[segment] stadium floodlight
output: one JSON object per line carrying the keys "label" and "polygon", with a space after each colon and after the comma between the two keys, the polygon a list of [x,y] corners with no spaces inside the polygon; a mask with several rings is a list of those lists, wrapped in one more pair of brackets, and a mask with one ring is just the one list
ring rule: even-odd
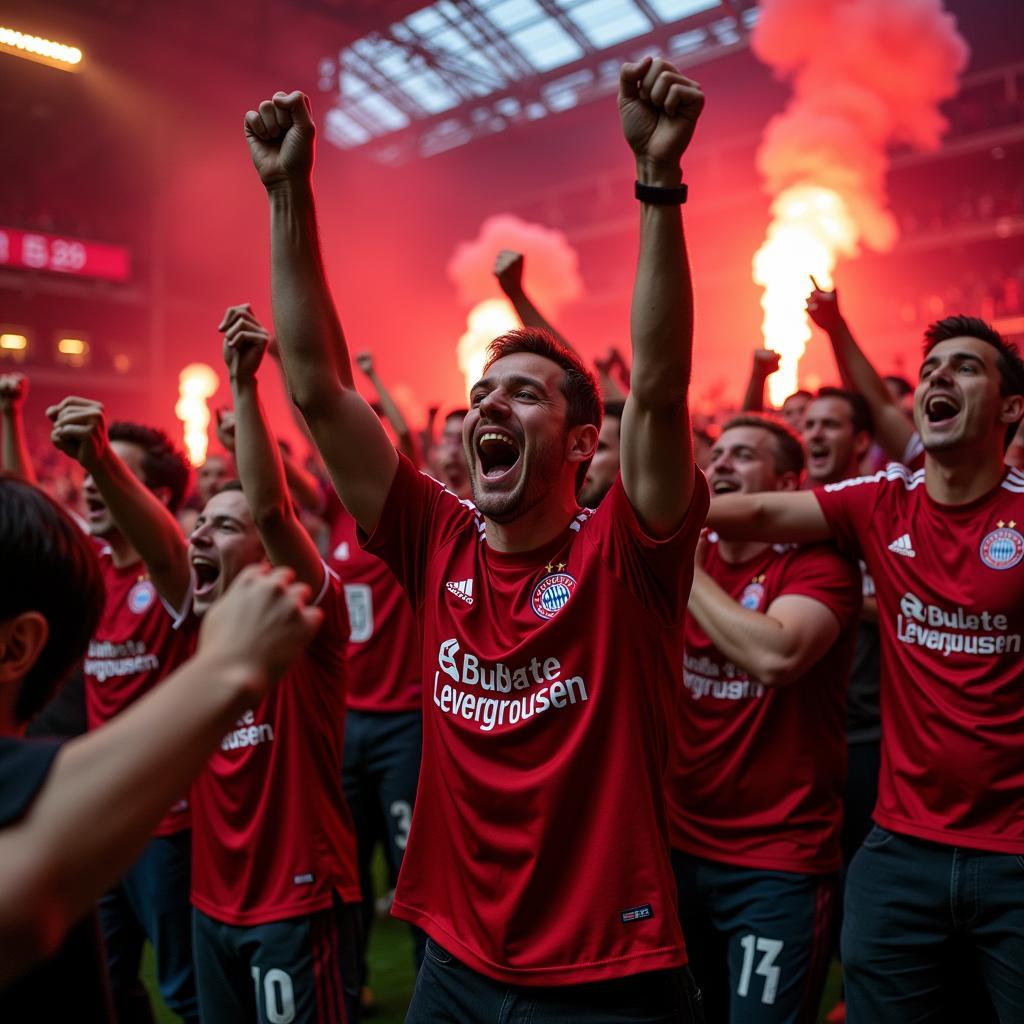
{"label": "stadium floodlight", "polygon": [[34,61],[61,70],[75,72],[80,71],[84,55],[81,48],[50,40],[0,25],[0,51],[18,57]]}

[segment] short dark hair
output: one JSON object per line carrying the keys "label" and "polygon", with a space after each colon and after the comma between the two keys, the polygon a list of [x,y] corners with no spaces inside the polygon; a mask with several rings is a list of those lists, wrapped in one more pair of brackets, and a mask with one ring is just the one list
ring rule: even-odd
{"label": "short dark hair", "polygon": [[[602,403],[598,383],[594,374],[581,358],[554,337],[549,331],[527,327],[507,332],[494,339],[488,346],[484,370],[503,357],[522,352],[538,355],[557,363],[564,371],[561,389],[567,401],[567,424],[570,428],[581,425],[595,425],[599,430],[602,419]],[[590,459],[578,468],[576,484],[577,492],[584,482]]]}
{"label": "short dark hair", "polygon": [[874,437],[874,423],[870,408],[866,400],[861,394],[833,386],[822,386],[817,393],[814,399],[833,398],[845,401],[850,407],[852,424],[855,433],[865,432]]}
{"label": "short dark hair", "polygon": [[23,722],[36,715],[84,652],[103,612],[105,592],[98,556],[87,535],[58,504],[36,487],[10,475],[0,474],[0,561],[4,574],[4,584],[0,589],[0,622],[32,610],[45,616],[50,633],[41,654],[23,680],[15,703],[15,718]]}
{"label": "short dark hair", "polygon": [[116,421],[109,426],[108,434],[109,440],[138,445],[144,452],[142,467],[144,484],[151,490],[165,486],[170,492],[168,507],[171,512],[176,512],[180,507],[188,487],[190,476],[190,466],[182,453],[176,448],[168,435],[157,428],[126,421]]}
{"label": "short dark hair", "polygon": [[763,429],[772,435],[773,441],[775,469],[777,473],[793,472],[799,476],[803,471],[805,464],[804,448],[800,437],[782,418],[764,413],[747,412],[733,417],[722,428],[720,437],[728,430],[739,427],[753,427]]}
{"label": "short dark hair", "polygon": [[[1008,341],[988,323],[976,317],[959,314],[943,318],[929,325],[924,332],[923,352],[926,357],[939,342],[958,337],[971,337],[992,345],[997,351],[997,365],[1000,375],[1000,392],[1002,396],[1024,395],[1024,362],[1016,345]],[[1008,425],[1004,443],[1004,449],[1009,447],[1021,421],[1015,421]]]}

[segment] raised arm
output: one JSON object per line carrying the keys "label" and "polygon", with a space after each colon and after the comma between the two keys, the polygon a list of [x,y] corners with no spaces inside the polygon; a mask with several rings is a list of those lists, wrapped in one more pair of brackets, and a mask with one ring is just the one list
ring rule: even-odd
{"label": "raised arm", "polygon": [[902,460],[914,431],[913,425],[890,393],[884,381],[857,343],[839,308],[837,292],[822,290],[812,276],[813,290],[808,298],[807,311],[813,322],[827,333],[844,384],[848,389],[861,394],[869,405],[874,422],[876,439],[891,459]]}
{"label": "raised arm", "polygon": [[170,804],[185,791],[237,716],[257,703],[310,639],[322,620],[322,611],[307,606],[308,587],[291,582],[291,572],[254,566],[243,570],[225,595],[204,617],[197,654],[152,691],[104,726],[66,744],[57,756],[50,774],[25,818],[0,834],[0,941],[0,988],[57,948],[65,932],[133,862]]}
{"label": "raised arm", "polygon": [[384,416],[390,424],[395,434],[399,450],[415,465],[420,465],[420,458],[415,440],[402,411],[376,372],[373,356],[368,352],[363,352],[356,355],[356,363],[376,390]]}
{"label": "raised arm", "polygon": [[47,409],[47,415],[53,423],[51,438],[56,447],[80,463],[93,479],[117,527],[144,562],[157,591],[175,609],[181,609],[189,590],[190,576],[186,542],[174,516],[156,494],[138,479],[112,448],[107,433],[103,405],[97,401],[69,395],[58,404]]}
{"label": "raised arm", "polygon": [[280,449],[270,430],[260,397],[256,376],[270,336],[245,305],[228,308],[220,327],[224,334],[223,351],[232,390],[235,418],[235,458],[238,475],[255,525],[272,564],[291,568],[299,580],[319,593],[324,581],[324,568],[315,544],[296,515],[286,480]]}
{"label": "raised arm", "polygon": [[706,525],[725,539],[756,540],[780,543],[807,543],[829,539],[833,535],[816,497],[809,491],[769,492],[749,494],[726,494],[712,499]]}
{"label": "raised arm", "polygon": [[[693,492],[695,470],[687,398],[691,366],[693,323],[692,287],[678,200],[665,204],[646,201],[641,204],[640,250],[631,311],[632,362],[631,389],[625,404],[621,429],[621,475],[626,494],[646,528],[657,537],[673,533],[685,517]],[[619,106],[624,134],[636,157],[637,180],[641,185],[669,191],[681,184],[680,158],[687,147],[705,101],[700,88],[665,61],[646,58],[639,63],[623,65],[620,81]],[[671,191],[659,197],[671,200]]]}
{"label": "raised arm", "polygon": [[378,418],[354,386],[350,356],[326,279],[318,236],[311,178],[314,149],[314,130],[307,98],[301,92],[278,93],[245,116],[245,131],[253,161],[269,196],[270,214],[272,292],[275,330],[289,391],[307,423],[342,502],[365,531],[375,529],[397,468],[398,456]]}
{"label": "raised arm", "polygon": [[25,440],[22,410],[28,391],[28,380],[23,373],[0,373],[0,469],[27,482],[36,484],[36,476]]}
{"label": "raised arm", "polygon": [[524,289],[522,281],[525,259],[524,254],[511,250],[501,250],[496,257],[493,272],[503,293],[507,296],[524,326],[546,330],[572,351],[576,351],[574,347],[548,320],[535,305]]}
{"label": "raised arm", "polygon": [[762,412],[764,408],[764,388],[768,377],[779,369],[780,361],[780,355],[772,350],[761,347],[754,349],[751,373],[742,406],[743,412]]}

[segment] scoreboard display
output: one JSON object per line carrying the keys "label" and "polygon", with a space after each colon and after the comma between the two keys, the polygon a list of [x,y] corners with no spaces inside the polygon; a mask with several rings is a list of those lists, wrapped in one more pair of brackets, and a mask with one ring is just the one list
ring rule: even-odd
{"label": "scoreboard display", "polygon": [[9,228],[0,226],[0,267],[41,271],[78,277],[123,282],[130,278],[131,256],[129,248],[66,236]]}

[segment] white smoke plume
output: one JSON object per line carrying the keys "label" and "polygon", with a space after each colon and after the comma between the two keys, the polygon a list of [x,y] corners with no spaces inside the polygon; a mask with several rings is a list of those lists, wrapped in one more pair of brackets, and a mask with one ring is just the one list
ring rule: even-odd
{"label": "white smoke plume", "polygon": [[773,200],[773,222],[754,262],[754,279],[765,287],[765,344],[783,352],[783,371],[773,383],[772,399],[778,401],[796,387],[796,362],[810,333],[802,311],[802,296],[807,294],[809,272],[827,286],[838,255],[856,256],[862,244],[881,252],[894,246],[898,232],[885,194],[889,146],[902,143],[922,150],[935,149],[947,125],[937,105],[955,93],[970,51],[940,0],[762,0],[751,46],[758,57],[793,85],[793,95],[784,112],[770,121],[757,156],[758,169]]}
{"label": "white smoke plume", "polygon": [[522,252],[525,258],[524,289],[542,312],[553,319],[563,305],[579,297],[583,290],[577,255],[562,232],[523,220],[511,214],[498,214],[485,219],[475,240],[458,244],[446,267],[447,274],[457,288],[460,301],[473,307],[467,315],[467,329],[457,343],[458,362],[466,380],[467,391],[479,376],[487,345],[497,335],[520,324],[507,299],[497,298],[501,293],[493,273],[495,258],[502,249]]}

